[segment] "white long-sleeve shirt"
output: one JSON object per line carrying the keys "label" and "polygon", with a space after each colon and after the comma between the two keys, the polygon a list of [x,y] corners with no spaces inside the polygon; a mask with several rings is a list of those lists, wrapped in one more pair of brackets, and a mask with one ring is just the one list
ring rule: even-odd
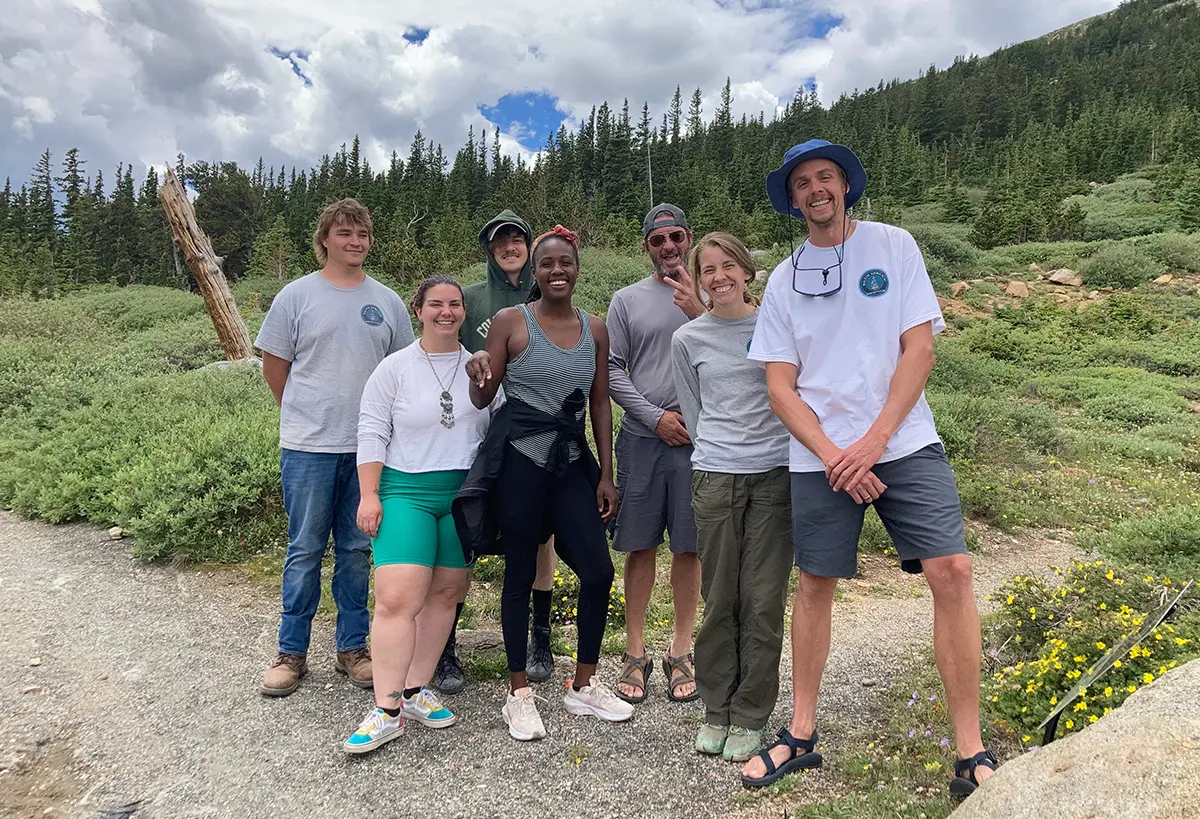
{"label": "white long-sleeve shirt", "polygon": [[[386,466],[401,472],[412,473],[469,469],[487,432],[492,412],[504,402],[500,392],[490,408],[479,410],[474,407],[469,398],[469,379],[464,370],[469,354],[463,347],[460,352],[425,354],[419,340],[383,359],[369,378],[363,392],[359,413],[357,463],[381,462]],[[443,384],[453,397],[454,426],[448,429],[443,426],[441,396]]]}

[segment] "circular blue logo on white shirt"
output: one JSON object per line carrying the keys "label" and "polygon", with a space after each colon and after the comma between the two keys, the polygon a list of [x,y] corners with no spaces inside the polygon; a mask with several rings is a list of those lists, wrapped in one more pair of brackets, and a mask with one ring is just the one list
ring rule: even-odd
{"label": "circular blue logo on white shirt", "polygon": [[363,306],[360,312],[360,316],[365,323],[371,326],[379,326],[383,324],[384,318],[381,309],[373,304],[368,304]]}
{"label": "circular blue logo on white shirt", "polygon": [[863,273],[859,281],[859,287],[860,291],[864,296],[871,297],[878,297],[883,295],[888,292],[889,286],[889,278],[884,270],[877,268],[873,268]]}

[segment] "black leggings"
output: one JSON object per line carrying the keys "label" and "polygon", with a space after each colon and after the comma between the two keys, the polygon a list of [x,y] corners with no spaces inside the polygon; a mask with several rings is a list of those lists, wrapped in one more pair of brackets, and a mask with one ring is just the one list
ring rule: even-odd
{"label": "black leggings", "polygon": [[580,663],[597,664],[605,629],[614,570],[609,552],[605,527],[597,508],[596,493],[587,477],[582,457],[574,462],[560,479],[555,477],[509,445],[495,487],[495,507],[505,559],[505,571],[501,610],[502,630],[510,673],[526,670],[529,603],[536,572],[539,543],[545,539],[542,522],[545,514],[555,536],[555,550],[580,580],[577,621],[578,639],[577,658]]}

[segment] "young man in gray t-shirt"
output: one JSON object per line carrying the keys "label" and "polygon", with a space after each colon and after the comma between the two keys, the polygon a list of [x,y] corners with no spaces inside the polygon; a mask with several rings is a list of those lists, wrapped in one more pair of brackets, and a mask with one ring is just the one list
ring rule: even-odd
{"label": "young man in gray t-shirt", "polygon": [[335,668],[359,687],[372,687],[372,668],[367,643],[370,622],[367,605],[371,569],[370,540],[356,525],[360,497],[356,460],[358,414],[362,391],[371,373],[384,357],[413,343],[414,336],[406,308],[397,294],[364,273],[362,266],[374,238],[368,210],[351,198],[329,205],[321,215],[312,246],[322,269],[289,283],[275,297],[254,344],[263,352],[263,373],[280,407],[281,476],[289,539],[282,580],[282,614],[277,657],[269,664],[260,691],[269,697],[292,694],[305,672],[312,620],[319,604],[321,564],[331,533],[334,541],[333,597],[337,608]]}

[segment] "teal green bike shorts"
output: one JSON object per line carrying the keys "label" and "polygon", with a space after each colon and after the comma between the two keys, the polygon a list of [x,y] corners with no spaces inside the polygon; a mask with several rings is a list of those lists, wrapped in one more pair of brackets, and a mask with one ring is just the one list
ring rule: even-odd
{"label": "teal green bike shorts", "polygon": [[379,492],[383,513],[378,532],[372,541],[374,566],[402,564],[432,567],[465,568],[464,555],[451,513],[451,504],[467,475],[466,469],[420,473],[405,473],[384,466],[381,474]]}

